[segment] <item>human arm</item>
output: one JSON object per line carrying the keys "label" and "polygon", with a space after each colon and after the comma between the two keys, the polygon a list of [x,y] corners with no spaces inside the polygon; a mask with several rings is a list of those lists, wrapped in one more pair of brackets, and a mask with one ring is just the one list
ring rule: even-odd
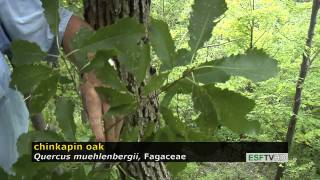
{"label": "human arm", "polygon": [[[94,88],[104,86],[97,78],[94,72],[90,72],[82,74],[82,82],[80,86],[80,89],[84,106],[87,113],[90,124],[97,141],[118,141],[120,132],[123,124],[122,118],[110,119],[104,118],[104,114],[109,110],[109,104],[105,100],[101,100],[98,94]],[[76,34],[82,28],[86,28],[92,31],[94,30],[83,20],[79,17],[75,16],[72,16],[69,22],[64,35],[63,44],[64,49],[67,54],[73,51],[71,46],[71,42]],[[93,54],[88,54],[88,59],[92,60],[94,56]]]}
{"label": "human arm", "polygon": [[[37,43],[43,51],[49,51],[49,54],[55,54],[51,52],[52,48],[57,42],[54,41],[55,36],[51,32],[48,24],[44,15],[42,5],[40,0],[11,0],[13,1],[0,0],[1,11],[0,12],[0,20],[2,21],[6,28],[12,41],[17,40],[26,40],[32,42]],[[96,78],[93,72],[83,74],[82,82],[80,88],[83,99],[84,105],[86,109],[93,132],[95,135],[97,140],[102,141],[110,139],[111,138],[105,138],[102,116],[108,109],[108,105],[106,102],[102,102],[95,90],[95,87],[102,86],[101,82]],[[82,28],[91,28],[88,24],[79,17],[71,15],[72,13],[62,8],[59,9],[60,21],[58,35],[58,44],[61,45],[66,53],[70,53],[72,49],[70,45],[73,38],[78,31]]]}

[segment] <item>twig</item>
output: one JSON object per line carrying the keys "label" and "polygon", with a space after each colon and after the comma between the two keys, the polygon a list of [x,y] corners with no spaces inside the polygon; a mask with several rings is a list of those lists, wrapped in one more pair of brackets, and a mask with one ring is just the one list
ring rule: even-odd
{"label": "twig", "polygon": [[77,52],[81,50],[80,49],[76,49],[72,51],[65,55],[66,59],[67,58]]}
{"label": "twig", "polygon": [[311,60],[310,61],[310,67],[314,61],[318,56],[320,53],[320,48],[313,56]]}
{"label": "twig", "polygon": [[217,47],[231,43],[239,40],[243,38],[239,38],[237,39],[229,40],[226,42],[225,42],[218,44],[213,44],[204,46],[203,48],[206,48]]}
{"label": "twig", "polygon": [[81,96],[78,90],[78,86],[76,82],[76,80],[74,76],[74,75],[69,67],[67,62],[66,60],[66,56],[64,56],[62,52],[59,54],[62,54],[61,58],[63,61],[67,69],[68,73],[70,76],[72,80],[74,87],[75,90],[79,98],[80,96],[81,98]]}

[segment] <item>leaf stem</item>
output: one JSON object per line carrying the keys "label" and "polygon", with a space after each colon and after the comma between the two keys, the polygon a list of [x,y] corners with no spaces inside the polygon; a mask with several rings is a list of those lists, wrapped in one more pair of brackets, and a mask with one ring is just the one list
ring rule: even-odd
{"label": "leaf stem", "polygon": [[68,73],[69,74],[71,78],[73,83],[74,89],[76,92],[78,96],[78,97],[82,97],[81,96],[78,90],[78,86],[76,81],[76,77],[75,79],[74,75],[71,70],[69,66],[68,65],[67,60],[66,62],[67,57],[62,53],[64,52],[60,52],[61,56],[61,58],[63,61],[67,69]]}

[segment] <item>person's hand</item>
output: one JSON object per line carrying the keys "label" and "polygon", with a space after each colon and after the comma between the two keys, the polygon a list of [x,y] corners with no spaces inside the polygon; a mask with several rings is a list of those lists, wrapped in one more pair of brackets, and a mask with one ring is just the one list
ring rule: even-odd
{"label": "person's hand", "polygon": [[[101,100],[95,89],[104,85],[98,80],[94,72],[90,72],[84,74],[82,78],[82,82],[80,86],[81,95],[83,100],[84,107],[87,113],[90,124],[93,132],[97,141],[119,141],[119,137],[123,122],[122,118],[107,118],[103,119],[103,115],[109,110],[109,106],[107,102]],[[76,33],[82,28],[87,28],[90,30],[94,31],[93,28],[79,17],[77,16],[72,16],[67,26],[63,41],[63,48],[67,54],[73,50],[70,44]],[[94,53],[89,53],[88,56],[90,62],[94,57]],[[71,62],[73,62],[73,56],[71,56]],[[81,68],[80,66],[76,68]]]}
{"label": "person's hand", "polygon": [[95,87],[100,87],[104,85],[98,80],[93,72],[89,72],[84,74],[80,88],[83,101],[89,120],[92,129],[97,141],[118,142],[120,134],[123,123],[123,118],[118,117],[116,118],[104,118],[104,114],[109,110],[109,104],[105,101],[100,99],[98,94],[95,89]]}
{"label": "person's hand", "polygon": [[94,88],[100,86],[101,82],[97,80],[95,75],[93,74],[95,73],[89,72],[91,73],[86,73],[83,75],[82,84],[80,85],[80,89],[82,97],[85,110],[86,110],[91,128],[96,138],[96,141],[106,141],[104,130],[103,119],[102,121],[103,113],[103,109],[101,100],[98,94]]}

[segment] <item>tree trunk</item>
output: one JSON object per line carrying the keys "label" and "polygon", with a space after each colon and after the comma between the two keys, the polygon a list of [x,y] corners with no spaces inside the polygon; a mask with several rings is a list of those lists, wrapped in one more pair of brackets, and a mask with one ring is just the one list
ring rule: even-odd
{"label": "tree trunk", "polygon": [[[147,36],[147,27],[149,16],[151,0],[84,0],[84,16],[87,22],[95,29],[113,24],[119,19],[127,17],[136,17],[139,22],[144,24],[146,28],[146,38]],[[128,117],[125,120],[126,125],[139,127],[139,137],[143,137],[143,130],[149,122],[159,122],[158,109],[158,100],[155,96],[151,96],[147,98],[139,98],[141,99],[139,108],[135,114]],[[125,170],[124,174],[130,175],[130,176],[140,180],[149,179],[170,179],[169,173],[164,164],[165,163],[156,163],[152,162],[148,163],[140,162],[142,163],[122,163],[121,166],[123,170]],[[120,71],[119,73],[121,77],[127,84],[128,89],[138,97],[141,97],[141,94],[144,83],[138,85],[130,73],[125,72],[121,67],[119,67]],[[119,66],[119,62],[115,64]]]}

